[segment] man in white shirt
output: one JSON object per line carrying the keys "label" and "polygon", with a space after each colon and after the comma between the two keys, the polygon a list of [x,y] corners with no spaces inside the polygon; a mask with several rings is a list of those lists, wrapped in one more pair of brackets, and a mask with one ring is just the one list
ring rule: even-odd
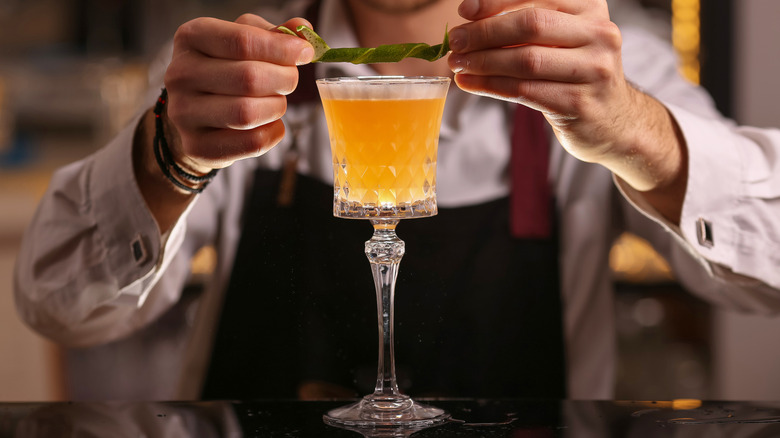
{"label": "man in white shirt", "polygon": [[[780,272],[777,268],[777,182],[772,170],[780,133],[735,127],[717,114],[705,93],[677,76],[671,48],[640,31],[611,23],[605,0],[548,0],[530,7],[526,0],[407,0],[323,0],[314,26],[332,47],[370,46],[411,41],[436,42],[449,22],[453,52],[446,61],[367,65],[315,65],[315,76],[383,74],[455,75],[442,123],[438,176],[439,206],[455,208],[478,205],[509,195],[510,101],[541,110],[553,130],[548,173],[556,210],[567,396],[574,398],[610,398],[613,390],[615,350],[611,284],[606,258],[611,240],[625,229],[646,237],[667,257],[684,286],[712,301],[747,310],[765,311],[780,308]],[[247,198],[256,169],[280,169],[293,139],[300,151],[297,172],[329,184],[331,176],[327,129],[316,101],[287,106],[285,96],[297,87],[297,66],[311,60],[311,47],[303,40],[273,31],[274,26],[260,16],[244,15],[234,23],[202,18],[186,24],[178,30],[164,80],[169,95],[164,127],[175,161],[190,173],[201,175],[224,168],[199,196],[175,186],[164,176],[153,155],[154,119],[151,109],[102,151],[57,173],[26,236],[15,278],[18,311],[31,326],[56,341],[79,348],[106,343],[143,361],[150,371],[140,374],[139,366],[117,363],[102,373],[121,377],[139,389],[145,380],[160,390],[144,398],[191,398],[199,396],[223,300],[233,270]],[[215,245],[219,256],[215,271],[178,343],[159,360],[141,355],[149,348],[138,337],[155,338],[143,329],[175,306],[187,281],[191,256],[205,245]],[[304,15],[305,5],[290,4],[285,16]],[[283,113],[293,135],[284,136]],[[286,23],[291,28],[306,21],[296,18]]]}

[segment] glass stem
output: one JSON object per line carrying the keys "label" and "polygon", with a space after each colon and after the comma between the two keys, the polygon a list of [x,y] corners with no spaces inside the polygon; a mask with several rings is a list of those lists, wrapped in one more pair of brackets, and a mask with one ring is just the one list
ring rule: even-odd
{"label": "glass stem", "polygon": [[397,237],[395,230],[398,220],[371,220],[375,230],[372,237],[365,245],[365,252],[371,265],[377,297],[378,327],[379,333],[378,375],[374,393],[367,397],[378,402],[386,401],[391,403],[400,401],[399,398],[403,398],[398,389],[395,371],[393,322],[394,318],[394,298],[395,286],[399,265],[405,250],[404,242]]}

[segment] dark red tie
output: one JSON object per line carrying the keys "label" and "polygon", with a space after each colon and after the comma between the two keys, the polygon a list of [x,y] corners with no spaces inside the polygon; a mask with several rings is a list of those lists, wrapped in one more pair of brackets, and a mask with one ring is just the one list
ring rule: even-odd
{"label": "dark red tie", "polygon": [[540,239],[551,237],[552,228],[550,187],[548,181],[549,155],[549,144],[546,128],[546,121],[540,112],[521,105],[517,105],[514,118],[511,159],[510,232],[515,238]]}

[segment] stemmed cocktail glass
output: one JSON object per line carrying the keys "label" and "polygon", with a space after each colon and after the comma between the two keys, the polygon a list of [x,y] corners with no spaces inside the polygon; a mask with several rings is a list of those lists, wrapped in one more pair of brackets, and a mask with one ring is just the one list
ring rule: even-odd
{"label": "stemmed cocktail glass", "polygon": [[437,213],[436,192],[436,167],[439,130],[450,79],[445,77],[380,77],[321,78],[317,83],[324,109],[329,132],[334,168],[334,215],[343,218],[369,219],[374,227],[373,237],[366,242],[365,249],[373,273],[377,297],[379,340],[378,373],[375,391],[354,404],[332,410],[323,417],[326,422],[333,425],[351,427],[421,428],[438,424],[447,420],[450,416],[441,409],[417,403],[399,391],[396,380],[394,361],[393,311],[395,282],[400,261],[404,253],[404,242],[397,237],[395,229],[401,219],[433,216]]}

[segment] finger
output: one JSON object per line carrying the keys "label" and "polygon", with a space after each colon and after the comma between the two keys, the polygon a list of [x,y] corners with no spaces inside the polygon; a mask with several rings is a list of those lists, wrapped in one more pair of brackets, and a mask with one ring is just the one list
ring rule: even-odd
{"label": "finger", "polygon": [[567,88],[566,84],[561,84],[556,82],[524,80],[510,77],[492,76],[483,76],[464,74],[456,74],[454,79],[459,88],[473,94],[519,103],[544,112],[560,112],[561,108],[556,107],[554,102],[561,99],[562,90]]}
{"label": "finger", "polygon": [[273,96],[256,98],[250,97],[234,97],[218,95],[198,95],[194,96],[169,98],[168,116],[176,125],[180,131],[188,130],[193,131],[201,130],[205,128],[226,128],[236,130],[251,130],[280,119],[286,110],[286,98],[282,96]]}
{"label": "finger", "polygon": [[449,64],[452,71],[456,73],[485,76],[502,76],[525,79],[557,81],[571,83],[585,83],[601,79],[603,68],[598,68],[590,52],[580,49],[561,49],[542,46],[527,45],[516,47],[485,50],[463,54],[452,54],[449,58]]}
{"label": "finger", "polygon": [[190,54],[194,57],[191,62],[172,64],[166,73],[165,80],[166,86],[171,89],[192,89],[204,93],[238,96],[260,97],[274,95],[286,95],[292,92],[298,84],[298,69],[292,66],[285,66],[259,61],[237,61],[216,59],[197,54]]}
{"label": "finger", "polygon": [[174,37],[174,44],[185,52],[189,49],[195,50],[208,56],[218,58],[240,60],[257,60],[269,62],[281,65],[298,65],[310,61],[313,54],[313,48],[305,40],[268,29],[260,28],[253,25],[229,22],[211,18],[199,18],[183,24],[177,31]]}
{"label": "finger", "polygon": [[616,26],[607,20],[587,20],[577,16],[546,9],[527,8],[522,10],[464,24],[450,31],[450,46],[454,52],[466,52],[488,48],[512,46],[523,44],[534,44],[563,47],[579,47],[603,39],[613,44],[620,44],[619,33]]}
{"label": "finger", "polygon": [[261,29],[268,30],[273,30],[276,26],[263,18],[255,14],[245,13],[238,17],[235,21],[235,23],[253,26]]}
{"label": "finger", "polygon": [[236,160],[260,156],[267,152],[280,142],[285,132],[284,124],[280,119],[271,123],[249,130],[244,131],[225,129],[216,129],[204,130],[196,134],[182,135],[182,141],[186,146],[185,154],[202,165],[214,168],[222,168]]}
{"label": "finger", "polygon": [[541,8],[555,10],[571,14],[594,13],[608,13],[606,0],[464,0],[459,6],[458,11],[461,17],[470,20],[477,20],[504,13],[529,8]]}
{"label": "finger", "polygon": [[[275,30],[278,26],[272,24],[261,17],[254,14],[248,14],[248,13],[240,16],[236,21],[237,23],[249,25],[268,30]],[[304,18],[297,17],[289,20],[281,25],[294,31],[300,26],[306,26],[310,28],[313,28],[312,24]]]}

